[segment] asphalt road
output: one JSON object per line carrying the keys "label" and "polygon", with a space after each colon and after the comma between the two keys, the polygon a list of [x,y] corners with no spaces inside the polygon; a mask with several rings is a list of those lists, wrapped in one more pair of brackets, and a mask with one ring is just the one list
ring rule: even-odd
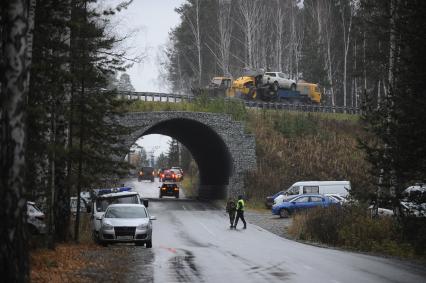
{"label": "asphalt road", "polygon": [[[152,272],[152,274],[143,274],[144,281],[163,282],[332,282],[426,282],[426,271],[425,267],[409,264],[401,261],[330,249],[316,247],[299,243],[279,237],[257,226],[248,224],[248,228],[244,231],[240,222],[237,230],[230,230],[227,215],[210,204],[186,199],[165,198],[151,201],[149,207],[150,213],[158,218],[153,225],[153,247],[149,254],[142,247],[134,252],[151,258],[149,263],[153,267],[148,269],[144,266],[138,267],[138,261],[134,262],[133,272]],[[142,195],[149,197],[158,197],[158,183],[143,182],[139,184],[136,180],[135,187]]]}
{"label": "asphalt road", "polygon": [[[148,180],[142,180],[140,183],[137,178],[132,178],[124,180],[124,185],[127,186],[134,188],[140,195],[141,197],[158,199],[159,197],[159,188],[162,184],[157,177],[154,182],[152,182]],[[180,199],[184,199],[186,198],[185,193],[180,184],[181,183],[177,183],[178,185],[181,189],[179,193],[179,197]],[[164,199],[171,198],[175,199],[173,198],[175,197],[166,197],[165,195]]]}

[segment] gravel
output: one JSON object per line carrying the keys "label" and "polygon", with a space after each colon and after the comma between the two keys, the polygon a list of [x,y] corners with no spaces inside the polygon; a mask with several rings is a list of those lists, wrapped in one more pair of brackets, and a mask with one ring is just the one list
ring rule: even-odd
{"label": "gravel", "polygon": [[262,211],[252,210],[247,210],[245,213],[245,218],[248,224],[252,224],[256,225],[277,235],[282,237],[289,238],[288,233],[288,228],[292,222],[292,218],[281,218],[278,216],[272,215],[269,210]]}

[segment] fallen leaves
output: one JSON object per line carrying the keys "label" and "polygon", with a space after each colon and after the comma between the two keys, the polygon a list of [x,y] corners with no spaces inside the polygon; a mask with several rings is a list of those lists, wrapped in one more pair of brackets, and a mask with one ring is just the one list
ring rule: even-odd
{"label": "fallen leaves", "polygon": [[35,250],[31,252],[31,282],[49,282],[53,283],[60,282],[90,282],[90,279],[83,276],[78,273],[81,270],[91,266],[97,265],[97,263],[89,260],[91,259],[84,256],[84,251],[100,249],[95,244],[58,244],[55,250],[43,249]]}

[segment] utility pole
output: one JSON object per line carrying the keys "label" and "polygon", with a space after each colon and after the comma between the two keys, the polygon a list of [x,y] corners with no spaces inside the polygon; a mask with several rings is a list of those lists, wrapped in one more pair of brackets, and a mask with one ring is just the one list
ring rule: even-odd
{"label": "utility pole", "polygon": [[152,167],[155,167],[155,158],[154,154],[159,148],[159,146],[157,145],[155,146],[148,152],[150,157],[150,163]]}

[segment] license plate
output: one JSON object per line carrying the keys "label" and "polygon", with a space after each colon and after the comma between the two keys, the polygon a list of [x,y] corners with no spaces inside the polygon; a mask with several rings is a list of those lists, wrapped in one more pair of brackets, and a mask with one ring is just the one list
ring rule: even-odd
{"label": "license plate", "polygon": [[132,240],[135,238],[132,236],[117,236],[117,240]]}

